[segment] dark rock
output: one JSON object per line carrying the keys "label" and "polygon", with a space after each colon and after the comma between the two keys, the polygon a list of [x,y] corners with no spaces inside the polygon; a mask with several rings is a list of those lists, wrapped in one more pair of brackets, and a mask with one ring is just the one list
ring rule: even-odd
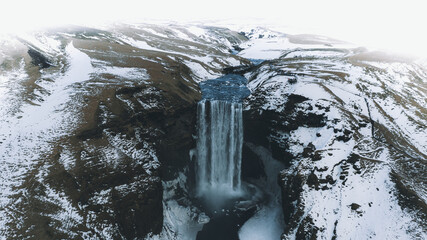
{"label": "dark rock", "polygon": [[297,82],[297,78],[295,77],[291,78],[288,78],[288,82],[291,84],[295,84]]}
{"label": "dark rock", "polygon": [[314,145],[310,142],[303,150],[302,156],[305,157],[310,157],[314,154],[313,153],[315,150],[316,149]]}
{"label": "dark rock", "polygon": [[352,138],[345,135],[341,135],[335,138],[339,141],[347,142]]}
{"label": "dark rock", "polygon": [[361,207],[359,204],[353,203],[348,206],[352,209],[351,210],[355,211]]}
{"label": "dark rock", "polygon": [[[405,209],[415,214],[418,218],[422,224],[422,228],[426,228],[427,216],[427,205],[418,195],[415,191],[408,187],[402,182],[402,178],[394,170],[390,174],[391,180],[396,184],[396,188],[397,192],[395,193],[397,198],[398,202],[402,209]],[[376,191],[379,191],[378,187]]]}
{"label": "dark rock", "polygon": [[[339,132],[343,132],[343,135],[338,136],[335,138],[339,141],[347,142],[352,138],[352,134],[353,132],[347,129],[342,130],[344,131],[340,130],[339,131]],[[336,132],[334,128],[334,132],[337,133],[338,131]]]}
{"label": "dark rock", "polygon": [[351,153],[347,159],[346,161],[351,164],[354,164],[359,161],[360,158],[359,155],[352,153]]}
{"label": "dark rock", "polygon": [[322,159],[322,156],[320,152],[316,151],[313,155],[312,158],[313,161],[318,161]]}
{"label": "dark rock", "polygon": [[306,148],[304,148],[302,155],[304,157],[311,158],[312,161],[318,161],[322,159],[322,156],[320,152],[318,151],[314,151],[316,150],[315,146],[311,143],[309,143]]}
{"label": "dark rock", "polygon": [[[192,136],[195,134],[196,118],[196,110],[195,105],[177,112],[172,116],[167,117],[172,122],[165,122],[163,127],[165,134],[163,139],[158,145],[159,160],[163,163],[165,163],[162,169],[162,178],[166,180],[174,178],[177,169],[182,169],[189,165],[190,160],[189,157],[189,151],[196,146],[196,143]],[[156,119],[152,121],[160,121]]]}
{"label": "dark rock", "polygon": [[331,175],[328,175],[324,178],[326,179],[320,179],[317,181],[321,184],[327,184],[325,185],[329,184],[333,185],[336,181],[335,179],[334,181]]}
{"label": "dark rock", "polygon": [[272,155],[273,158],[283,163],[285,166],[286,167],[290,166],[291,162],[295,157],[293,154],[288,151],[287,143],[281,143],[283,142],[278,143],[278,142],[273,141],[270,143],[270,147]]}
{"label": "dark rock", "polygon": [[244,50],[244,49],[237,45],[235,45],[234,44],[233,49],[239,52],[243,50]]}
{"label": "dark rock", "polygon": [[224,74],[234,74],[243,75],[248,72],[250,72],[259,67],[255,66],[256,65],[249,65],[249,62],[248,65],[244,65],[228,67],[224,68],[223,71]]}
{"label": "dark rock", "polygon": [[329,184],[335,184],[336,180],[335,181],[331,175],[327,175],[326,177],[326,181],[327,180]]}
{"label": "dark rock", "polygon": [[337,234],[336,229],[338,224],[338,220],[337,219],[334,223],[334,226],[333,235],[331,239],[332,240],[336,240],[337,238]]}
{"label": "dark rock", "polygon": [[360,128],[363,128],[367,126],[367,123],[363,122],[360,122],[359,125]]}
{"label": "dark rock", "polygon": [[100,127],[95,127],[93,128],[81,131],[77,136],[79,139],[84,140],[96,138],[101,138],[102,136],[102,130],[104,130]]}
{"label": "dark rock", "polygon": [[303,96],[294,94],[290,94],[288,97],[288,99],[285,106],[286,111],[291,111],[295,108],[296,104],[302,103],[303,102],[309,100],[309,99]]}
{"label": "dark rock", "polygon": [[[333,124],[336,124],[340,122],[341,120],[337,118],[334,118],[332,121]],[[334,130],[335,130],[335,129],[334,128]],[[338,132],[338,129],[337,130]]]}
{"label": "dark rock", "polygon": [[320,168],[316,167],[314,168],[316,171],[323,172],[328,170],[328,167],[326,166],[322,167],[324,168]]}
{"label": "dark rock", "polygon": [[255,144],[263,146],[267,148],[269,147],[269,141],[268,136],[270,135],[271,131],[269,127],[271,121],[274,115],[274,113],[267,111],[260,115],[255,112],[249,112],[243,112],[244,130],[244,142],[251,142]]}
{"label": "dark rock", "polygon": [[29,55],[32,59],[32,64],[39,67],[40,69],[51,67],[52,65],[49,60],[48,58],[38,51],[32,48],[29,48],[28,53]]}
{"label": "dark rock", "polygon": [[[144,192],[144,194],[140,194],[139,192],[133,192],[130,188],[127,192],[112,191],[112,199],[117,223],[120,229],[120,232],[128,239],[132,239],[152,233],[157,234],[161,232],[163,221],[163,216],[158,216],[158,214],[162,212],[162,191],[158,191],[162,188],[159,180],[154,186],[149,186],[149,190]],[[144,187],[141,185],[140,189]]]}
{"label": "dark rock", "polygon": [[297,230],[296,237],[296,239],[302,239],[313,240],[317,239],[317,234],[319,230],[319,229],[313,222],[312,218],[310,216],[306,216],[308,217],[305,217],[299,226]]}
{"label": "dark rock", "polygon": [[[322,127],[326,125],[325,119],[326,119],[325,115],[320,115],[313,113],[309,113],[306,115],[306,119],[301,122],[303,125],[304,126],[309,127],[318,128]],[[296,119],[301,121],[302,116],[302,114],[300,118]]]}
{"label": "dark rock", "polygon": [[[195,131],[196,121],[196,101],[190,102],[184,100],[171,92],[163,92],[153,88],[149,90],[146,85],[135,87],[123,87],[113,92],[108,101],[99,104],[98,109],[93,112],[92,122],[77,132],[73,143],[74,147],[78,152],[76,166],[67,174],[62,170],[52,170],[49,175],[55,180],[53,186],[57,187],[66,193],[75,204],[85,206],[85,211],[92,211],[97,213],[94,222],[104,222],[117,225],[119,230],[116,234],[116,238],[139,239],[150,233],[160,233],[163,223],[163,208],[162,204],[163,192],[161,179],[167,180],[172,178],[190,163],[189,150],[195,146],[193,135]],[[110,147],[108,139],[104,137],[104,132],[121,139],[134,142],[136,150],[154,151],[160,162],[161,167],[144,167],[144,163],[155,163],[154,156],[148,154],[142,159],[135,159],[123,153],[118,148],[115,166],[107,165],[102,152],[105,147]],[[109,203],[101,206],[90,201],[94,194],[111,189]],[[139,104],[138,100],[145,102],[160,102],[151,108],[145,109]],[[85,145],[97,146],[91,150],[85,150]],[[132,109],[123,99],[133,103]],[[146,149],[147,141],[150,145],[152,149]],[[183,91],[177,88],[174,91]]]}
{"label": "dark rock", "polygon": [[319,180],[317,176],[314,172],[313,170],[308,176],[307,181],[307,185],[310,187],[314,187],[312,188],[318,189],[319,187]]}
{"label": "dark rock", "polygon": [[281,188],[282,198],[282,202],[284,218],[286,226],[285,229],[285,234],[295,228],[301,217],[303,213],[301,208],[300,208],[299,204],[301,204],[300,200],[300,195],[303,190],[302,188],[304,180],[302,176],[298,174],[294,173],[285,173],[285,172],[280,175],[279,184]]}
{"label": "dark rock", "polygon": [[345,135],[349,135],[352,134],[352,131],[351,131],[347,129],[345,129],[344,132]]}
{"label": "dark rock", "polygon": [[242,152],[242,163],[241,167],[242,167],[241,173],[242,179],[247,179],[249,178],[258,179],[262,177],[266,177],[264,169],[264,166],[261,160],[247,145],[243,145]]}

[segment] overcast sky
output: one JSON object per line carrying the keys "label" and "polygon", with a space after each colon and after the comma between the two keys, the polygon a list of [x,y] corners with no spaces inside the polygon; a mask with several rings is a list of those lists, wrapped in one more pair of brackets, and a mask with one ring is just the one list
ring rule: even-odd
{"label": "overcast sky", "polygon": [[250,23],[255,18],[268,22],[289,27],[304,32],[319,33],[363,44],[395,49],[395,50],[416,52],[423,51],[427,52],[427,32],[425,28],[427,17],[424,0],[359,0],[355,1],[337,0],[282,0],[278,1],[272,0],[245,1],[221,0],[204,1],[188,0],[167,0],[143,1],[129,0],[112,1],[104,0],[75,0],[71,1],[49,0],[2,0],[0,4],[0,32],[15,32],[19,30],[26,30],[41,26],[48,26],[67,23],[84,24],[94,24],[107,21],[146,21],[146,19],[157,19],[181,21],[216,19],[228,19],[232,18],[247,19]]}

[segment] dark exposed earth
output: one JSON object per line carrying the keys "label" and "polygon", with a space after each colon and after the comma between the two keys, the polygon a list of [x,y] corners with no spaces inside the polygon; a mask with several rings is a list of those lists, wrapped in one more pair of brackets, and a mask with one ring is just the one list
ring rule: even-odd
{"label": "dark exposed earth", "polygon": [[[427,192],[426,188],[427,134],[427,63],[425,59],[410,58],[367,49],[326,37],[311,35],[292,35],[255,27],[230,30],[225,27],[170,24],[117,25],[95,28],[71,26],[30,33],[22,36],[0,36],[0,239],[290,239],[425,239],[427,230]],[[245,197],[236,200],[228,207],[211,211],[195,195],[195,162],[197,102],[202,98],[201,87],[227,74],[244,80],[251,93],[243,102],[244,140],[242,162],[242,181],[251,189]]]}

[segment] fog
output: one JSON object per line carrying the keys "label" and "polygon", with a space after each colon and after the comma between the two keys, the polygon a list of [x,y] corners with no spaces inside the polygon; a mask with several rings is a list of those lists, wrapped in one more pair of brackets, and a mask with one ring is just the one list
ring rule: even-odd
{"label": "fog", "polygon": [[90,1],[79,0],[69,1],[41,0],[37,1],[17,0],[7,0],[1,2],[0,27],[0,33],[15,33],[45,27],[67,24],[94,25],[115,22],[143,22],[159,20],[186,22],[190,21],[225,20],[231,23],[236,22],[248,24],[260,24],[273,25],[292,32],[322,34],[374,48],[382,48],[395,51],[427,56],[427,48],[424,44],[427,40],[423,24],[427,22],[427,15],[423,13],[424,5],[422,0],[389,1],[383,0],[371,1],[367,0],[349,1],[330,0],[322,1],[310,0],[296,1],[280,0],[282,1],[266,0],[256,2],[239,0],[235,1],[218,0],[214,1],[201,1],[189,0],[179,1],[167,0],[147,1],[125,0],[111,2],[98,0]]}

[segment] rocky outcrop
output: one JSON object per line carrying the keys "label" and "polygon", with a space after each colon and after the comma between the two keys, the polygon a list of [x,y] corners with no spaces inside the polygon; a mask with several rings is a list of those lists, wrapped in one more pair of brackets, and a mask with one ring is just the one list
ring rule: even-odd
{"label": "rocky outcrop", "polygon": [[[244,138],[242,177],[248,181],[265,177],[268,158],[261,160],[255,146],[260,145],[285,166],[276,180],[280,187],[284,221],[282,239],[370,239],[425,238],[426,209],[425,170],[426,149],[425,67],[420,63],[369,57],[367,50],[335,46],[341,43],[307,35],[286,35],[259,28],[241,34],[223,28],[193,26],[192,30],[184,26],[171,24],[167,26],[141,25],[121,25],[102,30],[74,27],[39,34],[26,40],[21,39],[8,50],[1,49],[0,76],[6,83],[0,99],[8,103],[1,107],[0,149],[1,153],[0,238],[15,239],[140,239],[160,232],[179,239],[178,225],[183,221],[208,222],[206,215],[202,215],[189,195],[195,175],[189,152],[195,146],[196,104],[200,97],[198,82],[215,78],[225,73],[241,74],[248,78],[251,95],[244,103]],[[236,239],[239,227],[254,213],[251,208],[246,216],[238,216],[227,223],[220,217],[213,219],[199,233],[199,239],[225,236],[217,231],[218,226],[227,228]],[[166,224],[164,220],[176,213],[180,216]],[[237,51],[255,63],[230,53]]]}
{"label": "rocky outcrop", "polygon": [[[278,179],[278,183],[281,187],[283,212],[285,223],[282,239],[332,239],[380,236],[388,238],[406,235],[415,238],[423,236],[417,227],[426,228],[417,218],[425,219],[424,202],[401,179],[412,171],[401,163],[410,162],[420,170],[418,157],[424,158],[425,152],[420,151],[419,138],[406,141],[403,132],[408,131],[407,126],[399,125],[380,106],[389,106],[383,99],[386,95],[370,92],[370,86],[377,91],[392,94],[389,100],[394,102],[394,108],[398,108],[408,116],[412,114],[401,102],[400,93],[393,91],[397,83],[392,80],[392,65],[386,70],[373,69],[347,60],[345,52],[325,49],[307,50],[301,49],[294,52],[290,52],[277,59],[265,61],[255,67],[229,69],[243,72],[249,79],[249,84],[252,94],[245,103],[245,140],[265,147],[270,150],[274,158],[286,164]],[[371,216],[378,211],[384,212],[382,219],[399,218],[404,220],[397,223],[391,220],[375,226],[366,225]],[[394,224],[405,230],[395,231],[383,230],[387,224]],[[388,83],[380,90],[375,87],[376,81]],[[419,108],[416,97],[408,96],[415,108]],[[310,51],[324,52],[320,58]],[[369,71],[376,72],[376,79],[372,79]],[[358,226],[358,230],[348,229],[348,226]],[[406,72],[410,78],[414,72]],[[411,123],[420,126],[418,120]],[[356,74],[354,69],[363,69]],[[373,120],[374,111],[378,120]],[[408,64],[408,69],[416,66]],[[407,153],[403,153],[402,148],[407,149]],[[406,215],[406,211],[411,212],[411,216]],[[369,95],[372,99],[361,97]],[[377,110],[371,110],[374,104]],[[375,229],[370,232],[363,229]],[[394,114],[393,108],[388,110]],[[414,176],[419,181],[425,181]],[[418,184],[412,184],[417,189]],[[406,86],[407,90],[413,86]],[[397,173],[393,169],[399,169]]]}
{"label": "rocky outcrop", "polygon": [[32,59],[32,64],[36,66],[40,66],[38,67],[42,69],[44,68],[47,68],[51,66],[52,66],[48,58],[38,51],[32,48],[30,48],[27,53]]}
{"label": "rocky outcrop", "polygon": [[[7,219],[0,217],[7,223],[7,227],[0,224],[0,236],[14,239],[29,238],[52,239],[141,239],[150,234],[159,234],[163,229],[163,181],[175,179],[178,173],[190,166],[189,150],[195,147],[196,105],[201,96],[198,86],[199,81],[219,76],[223,67],[247,61],[230,54],[230,46],[240,44],[245,38],[229,30],[212,27],[200,28],[201,35],[197,36],[185,27],[177,25],[162,27],[148,25],[140,26],[122,25],[106,30],[72,27],[41,34],[27,40],[19,39],[28,46],[43,46],[44,51],[32,48],[27,52],[13,57],[24,57],[16,60],[17,64],[12,66],[36,83],[34,88],[29,89],[38,99],[34,108],[43,104],[56,107],[52,111],[61,112],[65,119],[55,123],[59,130],[53,128],[47,122],[44,131],[58,133],[50,142],[44,142],[43,133],[34,137],[47,146],[47,150],[35,147],[34,151],[43,155],[34,157],[30,170],[10,190],[17,193],[10,196],[14,201],[8,202]],[[17,155],[9,156],[15,162],[26,161]],[[51,65],[50,56],[57,64]],[[56,98],[48,98],[57,92]],[[56,103],[60,97],[64,102]],[[0,210],[3,217],[5,210]]]}
{"label": "rocky outcrop", "polygon": [[289,99],[288,100],[283,110],[279,112],[272,110],[265,110],[260,108],[261,104],[266,101],[260,92],[252,95],[248,102],[246,104],[251,108],[244,113],[245,121],[245,140],[254,143],[261,145],[270,149],[273,155],[273,157],[289,166],[290,162],[296,157],[291,152],[287,150],[288,144],[286,140],[277,135],[278,132],[285,133],[289,133],[301,127],[321,127],[326,126],[324,113],[310,112],[313,108],[310,104],[299,105],[302,103],[308,100],[308,99],[300,95],[290,94],[282,97]]}

